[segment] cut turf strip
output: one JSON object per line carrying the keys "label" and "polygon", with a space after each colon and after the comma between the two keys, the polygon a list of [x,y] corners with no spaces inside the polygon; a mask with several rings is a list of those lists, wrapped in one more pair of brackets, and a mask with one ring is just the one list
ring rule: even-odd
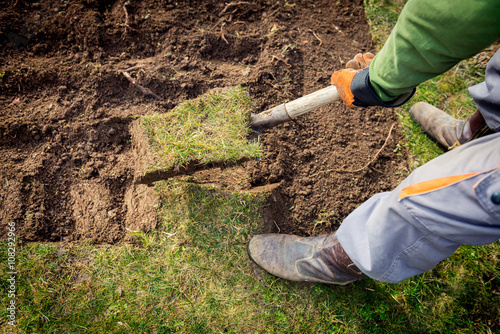
{"label": "cut turf strip", "polygon": [[190,174],[199,170],[227,165],[232,165],[260,157],[259,143],[248,140],[251,109],[251,101],[247,93],[241,86],[230,88],[213,90],[193,100],[185,101],[167,113],[142,116],[132,128],[133,144],[138,152],[139,166],[136,170],[135,179],[137,183],[150,183],[179,175]]}

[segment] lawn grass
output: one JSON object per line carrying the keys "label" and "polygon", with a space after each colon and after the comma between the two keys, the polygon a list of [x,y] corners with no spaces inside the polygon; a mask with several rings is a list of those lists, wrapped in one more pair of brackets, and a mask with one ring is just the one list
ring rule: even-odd
{"label": "lawn grass", "polygon": [[144,174],[159,171],[179,170],[181,167],[186,168],[191,164],[205,164],[205,165],[234,162],[256,158],[260,156],[259,142],[248,141],[251,110],[251,102],[248,95],[240,85],[236,87],[213,90],[195,99],[183,102],[172,110],[165,113],[145,116],[141,118],[141,125],[150,148],[153,158],[150,166],[145,166]]}
{"label": "lawn grass", "polygon": [[[225,193],[199,185],[172,180],[158,182],[156,190],[162,204],[158,213],[162,226],[149,233],[134,233],[137,242],[105,245],[50,243],[33,243],[17,244],[16,251],[18,274],[16,280],[16,333],[335,333],[500,333],[500,244],[461,247],[455,254],[431,271],[397,284],[389,284],[366,279],[344,286],[334,286],[285,281],[267,274],[251,263],[246,255],[246,243],[251,236],[259,232],[260,209],[265,203],[261,196],[242,193]],[[452,71],[420,87],[413,101],[424,100],[451,111],[456,110],[464,118],[473,106],[464,89],[480,77],[483,62],[480,58],[460,65]],[[443,149],[423,134],[407,116],[407,110],[401,107],[398,111],[406,130],[406,146],[412,155],[415,167],[442,153]],[[12,328],[7,324],[8,272],[6,267],[9,244],[0,240],[0,302],[0,331],[8,333]],[[367,1],[366,9],[374,31],[379,25],[389,26],[397,14],[398,4],[391,1]]]}
{"label": "lawn grass", "polygon": [[[225,194],[210,188],[174,181],[164,181],[156,188],[163,205],[159,212],[163,225],[151,233],[136,233],[137,244],[99,245],[49,243],[30,243],[18,247],[17,257],[21,271],[17,281],[17,310],[19,333],[351,333],[466,333],[487,332],[489,322],[495,323],[499,311],[498,296],[499,254],[498,247],[465,247],[432,271],[396,285],[366,279],[347,286],[333,286],[284,281],[267,274],[251,263],[246,254],[246,243],[249,237],[258,232],[259,210],[263,203],[263,197],[247,194]],[[1,278],[1,300],[6,300],[6,280]],[[1,242],[1,263],[5,263],[6,243]],[[1,329],[8,329],[3,308]]]}

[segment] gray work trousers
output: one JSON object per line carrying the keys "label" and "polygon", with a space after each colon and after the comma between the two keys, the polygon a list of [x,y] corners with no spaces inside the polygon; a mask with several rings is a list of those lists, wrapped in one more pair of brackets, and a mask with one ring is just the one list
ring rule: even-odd
{"label": "gray work trousers", "polygon": [[488,63],[484,82],[469,89],[471,95],[488,125],[495,133],[472,141],[446,153],[418,168],[411,174],[393,191],[375,195],[356,209],[345,219],[337,232],[337,238],[351,259],[363,273],[372,278],[380,281],[396,283],[429,270],[456,251],[461,244],[482,245],[495,242],[500,239],[500,50]]}

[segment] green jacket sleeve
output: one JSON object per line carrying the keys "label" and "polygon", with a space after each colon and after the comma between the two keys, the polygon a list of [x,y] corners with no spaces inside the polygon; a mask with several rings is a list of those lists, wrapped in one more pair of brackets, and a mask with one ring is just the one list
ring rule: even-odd
{"label": "green jacket sleeve", "polygon": [[490,45],[500,37],[500,0],[409,0],[403,9],[394,28],[382,49],[376,56],[369,67],[369,83],[380,100],[385,102],[392,101],[401,95],[407,93],[423,82],[445,72],[462,60],[471,57]]}

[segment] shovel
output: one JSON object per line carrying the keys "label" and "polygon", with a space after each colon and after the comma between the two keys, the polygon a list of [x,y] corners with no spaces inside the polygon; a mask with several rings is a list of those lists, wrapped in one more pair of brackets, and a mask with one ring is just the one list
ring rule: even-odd
{"label": "shovel", "polygon": [[280,124],[288,122],[304,114],[341,99],[335,86],[332,85],[297,99],[290,102],[284,103],[267,110],[258,114],[252,114],[250,120],[250,127],[259,135],[263,130],[271,128]]}
{"label": "shovel", "polygon": [[[239,112],[243,116],[246,108],[250,109],[250,105],[240,109],[238,103],[245,99],[246,93],[240,88],[225,90],[233,92],[228,95],[221,91],[217,98],[210,100],[216,103],[230,98],[232,102],[214,110],[225,111],[205,116],[205,111],[196,107],[211,103],[205,102],[196,102],[196,99],[186,104],[180,104],[186,108],[175,112],[151,115],[147,121],[144,117],[131,126],[133,147],[137,153],[135,183],[151,184],[156,181],[179,175],[188,174],[211,167],[225,166],[227,162],[224,155],[221,159],[219,152],[231,147],[228,154],[233,154],[232,149],[242,143],[243,152],[232,158],[233,162],[240,163],[246,161],[257,154],[258,148],[258,142],[254,140],[246,141],[240,137],[242,131],[252,128],[251,134],[247,134],[247,139],[255,139],[262,131],[292,120],[304,114],[340,99],[337,89],[332,85],[287,103],[281,104],[258,114],[251,114],[249,122],[238,127],[238,131],[228,131],[235,134],[236,142],[234,147],[227,138],[217,139],[216,132],[222,133],[220,126],[226,129],[232,129],[228,122],[234,121],[233,112]],[[201,148],[204,160],[197,158],[193,151]],[[177,137],[172,135],[174,129],[181,134],[182,141],[177,141]],[[190,138],[205,138],[195,143],[189,142]],[[188,119],[182,118],[175,115],[194,116]],[[164,142],[163,139],[175,138],[173,142]],[[216,128],[206,128],[207,124],[215,124]],[[227,118],[213,122],[220,115]],[[221,144],[222,148],[216,149],[210,147]],[[216,153],[219,158],[212,158],[211,153]],[[183,160],[177,160],[178,156],[187,158]],[[234,94],[240,96],[233,99]],[[187,130],[183,127],[190,125]],[[191,123],[190,119],[196,120]],[[195,135],[191,130],[196,131]],[[229,108],[234,110],[225,110]]]}

